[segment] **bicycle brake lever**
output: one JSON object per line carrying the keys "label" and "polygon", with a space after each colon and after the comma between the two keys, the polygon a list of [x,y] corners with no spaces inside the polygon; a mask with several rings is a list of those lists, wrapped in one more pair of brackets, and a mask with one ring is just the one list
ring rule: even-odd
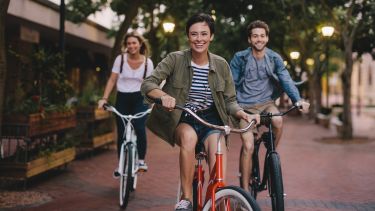
{"label": "bicycle brake lever", "polygon": [[104,110],[108,110],[110,107],[111,106],[107,103],[105,103],[104,105],[103,103],[103,108]]}

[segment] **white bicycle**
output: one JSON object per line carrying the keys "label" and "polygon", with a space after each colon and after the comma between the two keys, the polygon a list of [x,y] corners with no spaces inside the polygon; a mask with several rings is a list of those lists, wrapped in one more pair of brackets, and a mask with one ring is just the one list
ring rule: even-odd
{"label": "white bicycle", "polygon": [[122,142],[119,161],[118,170],[114,172],[115,176],[120,178],[119,199],[119,203],[121,208],[126,208],[128,203],[129,197],[130,192],[136,189],[138,173],[141,171],[138,166],[138,158],[137,143],[137,139],[134,128],[132,124],[132,120],[141,118],[145,116],[151,112],[151,109],[138,113],[134,115],[124,115],[118,112],[116,108],[108,104],[104,104],[104,109],[110,111],[114,113],[121,118],[124,125],[124,130],[125,132],[122,138],[123,142]]}

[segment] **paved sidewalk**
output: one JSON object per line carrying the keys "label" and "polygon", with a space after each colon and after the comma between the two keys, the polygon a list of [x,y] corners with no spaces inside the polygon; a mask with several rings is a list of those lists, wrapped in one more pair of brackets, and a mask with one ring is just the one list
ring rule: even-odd
{"label": "paved sidewalk", "polygon": [[[375,120],[362,115],[360,119],[354,118],[356,134],[367,135],[371,139],[346,142],[339,141],[332,139],[322,139],[322,137],[334,137],[337,133],[332,129],[327,129],[317,125],[303,117],[286,117],[285,122],[285,128],[279,149],[281,158],[286,199],[286,210],[312,210],[316,211],[353,210],[375,210],[375,143],[374,138]],[[46,203],[25,207],[21,207],[5,210],[81,210],[119,210],[118,203],[118,181],[112,178],[112,173],[117,161],[115,149],[111,148],[90,158],[79,159],[71,163],[66,171],[49,174],[49,178],[36,179],[27,190],[41,192],[51,197]],[[149,171],[140,177],[137,189],[131,197],[127,210],[146,211],[152,210],[159,211],[172,210],[175,203],[178,180],[178,148],[173,148],[154,137],[149,141],[147,162],[149,166]],[[227,184],[238,185],[237,172],[240,144],[238,136],[232,136],[230,147],[228,165],[228,180]],[[263,210],[271,210],[267,192],[259,194],[258,202]]]}

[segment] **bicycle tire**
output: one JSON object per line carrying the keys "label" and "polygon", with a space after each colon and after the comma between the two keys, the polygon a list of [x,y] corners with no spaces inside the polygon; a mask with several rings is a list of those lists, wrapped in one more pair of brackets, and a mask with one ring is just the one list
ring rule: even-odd
{"label": "bicycle tire", "polygon": [[[217,190],[215,194],[215,199],[216,203],[215,210],[219,211],[230,210],[239,210],[256,211],[260,211],[260,209],[257,203],[256,202],[249,194],[239,187],[235,186],[227,186]],[[212,209],[212,204],[210,198],[205,204],[203,211],[208,211]],[[229,198],[229,206],[230,204],[229,210],[226,204],[224,206]]]}
{"label": "bicycle tire", "polygon": [[279,157],[277,153],[271,153],[269,156],[269,178],[268,177],[269,193],[271,198],[272,204],[272,210],[275,211],[284,211],[284,202],[283,185],[281,167],[280,161]]}
{"label": "bicycle tire", "polygon": [[193,187],[193,211],[197,211],[198,199],[198,182],[195,178],[193,181],[192,187]]}
{"label": "bicycle tire", "polygon": [[128,203],[130,191],[133,185],[132,182],[132,175],[133,163],[132,159],[133,159],[131,147],[131,145],[129,144],[125,146],[124,153],[124,157],[125,159],[123,163],[123,171],[119,173],[121,174],[120,179],[120,196],[119,194],[120,200],[120,207],[122,208],[126,208]]}

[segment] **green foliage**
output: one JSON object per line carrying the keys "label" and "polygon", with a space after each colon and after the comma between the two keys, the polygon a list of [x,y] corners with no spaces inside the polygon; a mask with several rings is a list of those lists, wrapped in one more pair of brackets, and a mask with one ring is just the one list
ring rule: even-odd
{"label": "green foliage", "polygon": [[49,100],[51,104],[61,105],[65,104],[67,99],[73,94],[73,89],[71,85],[67,79],[65,71],[63,68],[62,54],[55,54],[52,52],[48,52],[43,49],[37,49],[31,56],[31,72],[36,73],[34,76],[34,91],[41,96],[45,97]]}
{"label": "green foliage", "polygon": [[73,22],[74,23],[79,23],[84,21],[91,14],[95,13],[96,11],[100,11],[107,2],[107,0],[99,0],[95,1],[89,0],[71,0],[66,6],[67,9],[66,14],[67,19]]}
{"label": "green foliage", "polygon": [[61,54],[49,52],[42,48],[36,49],[29,55],[16,54],[15,51],[11,53],[16,56],[21,64],[21,69],[22,73],[19,81],[16,85],[15,96],[8,96],[6,100],[5,113],[10,114],[15,113],[28,114],[40,112],[42,113],[52,111],[63,111],[69,109],[65,104],[68,98],[73,95],[74,91],[67,79],[66,74],[63,69],[63,63]]}
{"label": "green foliage", "polygon": [[81,106],[85,107],[88,106],[95,106],[99,99],[101,98],[103,91],[102,89],[98,89],[93,82],[94,81],[89,81],[83,89],[79,97],[78,101],[78,105]]}
{"label": "green foliage", "polygon": [[121,0],[112,0],[110,4],[111,9],[117,13],[119,15],[124,14],[126,13],[126,9],[129,7],[131,7],[131,1]]}

